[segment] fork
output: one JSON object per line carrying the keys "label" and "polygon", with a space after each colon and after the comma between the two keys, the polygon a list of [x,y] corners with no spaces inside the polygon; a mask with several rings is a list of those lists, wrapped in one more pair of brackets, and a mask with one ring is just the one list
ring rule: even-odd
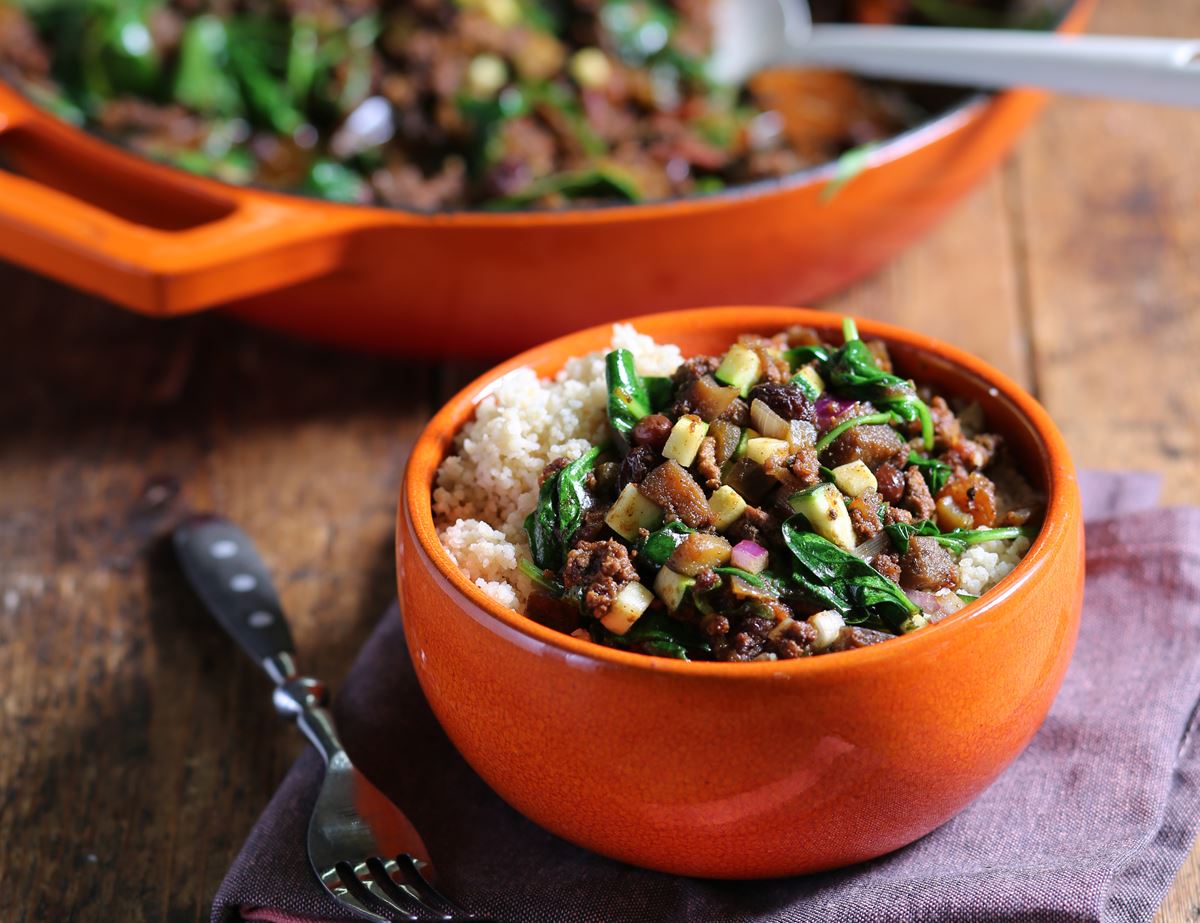
{"label": "fork", "polygon": [[325,760],[326,772],[308,828],[307,845],[309,858],[316,876],[335,900],[367,919],[388,923],[389,918],[370,908],[373,900],[412,921],[433,916],[444,921],[458,919],[489,923],[469,914],[434,887],[434,869],[421,838],[406,816],[353,765],[339,740],[327,706],[329,693],[321,682],[298,674],[291,634],[268,571],[247,535],[232,523],[213,515],[191,518],[174,531],[174,546],[184,574],[212,615],[275,682],[274,703],[279,714],[292,718]]}

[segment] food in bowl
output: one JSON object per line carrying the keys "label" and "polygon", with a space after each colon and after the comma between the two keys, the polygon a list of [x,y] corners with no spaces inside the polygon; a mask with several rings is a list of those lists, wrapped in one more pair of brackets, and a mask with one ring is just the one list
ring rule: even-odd
{"label": "food in bowl", "polygon": [[[790,308],[741,305],[645,315],[631,322],[646,341],[630,343],[635,331],[598,325],[543,343],[483,374],[440,408],[411,449],[397,512],[397,583],[408,654],[435,715],[467,762],[515,809],[560,837],[614,859],[679,875],[720,878],[765,878],[815,872],[871,859],[913,842],[963,809],[1022,751],[1044,719],[1072,656],[1083,599],[1083,530],[1077,479],[1065,441],[1044,408],[1007,377],[974,356],[924,335],[885,324],[858,322],[862,337],[885,339],[898,370],[942,393],[979,405],[1015,463],[1046,501],[1038,536],[1017,568],[979,600],[935,626],[852,652],[797,660],[742,663],[690,662],[609,648],[554,631],[495,601],[457,567],[440,538],[435,503],[438,470],[469,423],[487,414],[493,429],[473,432],[478,451],[487,452],[485,435],[511,427],[515,445],[523,430],[517,416],[485,400],[517,378],[525,407],[573,415],[605,434],[605,400],[593,411],[586,395],[593,380],[577,357],[603,356],[617,346],[650,352],[645,375],[665,374],[686,356],[723,354],[744,331],[767,334],[805,323],[838,342],[840,321],[829,313]],[[492,491],[520,490],[526,476],[524,462],[490,482]],[[541,422],[549,439],[567,441],[571,431],[554,412]],[[552,396],[536,385],[561,373],[565,387]],[[540,438],[523,442],[529,452],[539,452]],[[658,351],[648,339],[681,347]]]}
{"label": "food in bowl", "polygon": [[[22,0],[0,7],[0,69],[34,99],[76,124],[87,125],[149,156],[231,182],[311,193],[334,200],[422,209],[560,207],[583,203],[656,200],[783,176],[896,134],[943,111],[965,92],[901,87],[822,70],[768,75],[742,89],[714,84],[706,75],[705,60],[711,45],[710,3],[703,0],[610,0],[604,2],[529,0],[411,0],[405,3],[339,0],[253,2]],[[858,0],[814,4],[818,20],[1002,26],[1011,23],[1009,3],[992,0]]]}
{"label": "food in bowl", "polygon": [[884,342],[860,339],[854,320],[845,319],[841,344],[830,344],[814,329],[797,325],[770,337],[744,333],[721,354],[691,357],[618,324],[610,350],[572,359],[554,379],[542,382],[528,368],[511,372],[482,400],[439,469],[432,500],[442,542],[461,569],[492,598],[551,628],[610,647],[687,660],[745,661],[806,658],[874,644],[931,626],[987,591],[1013,568],[1030,546],[1044,505],[1007,454],[1002,437],[988,431],[980,409],[897,375]]}

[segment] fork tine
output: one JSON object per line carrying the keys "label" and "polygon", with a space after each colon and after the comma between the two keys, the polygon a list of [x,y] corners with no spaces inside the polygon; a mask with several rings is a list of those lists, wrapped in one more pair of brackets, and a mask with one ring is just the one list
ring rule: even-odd
{"label": "fork tine", "polygon": [[427,906],[431,903],[440,903],[443,909],[448,910],[452,914],[473,918],[474,915],[449,898],[436,887],[423,870],[429,865],[407,853],[397,857],[401,867],[410,873],[411,879],[415,882],[414,886],[422,895],[423,901]]}
{"label": "fork tine", "polygon": [[341,876],[336,867],[325,870],[320,876],[321,883],[337,901],[351,908],[366,918],[372,920],[376,923],[391,923],[388,919],[367,908],[359,898],[347,886],[343,881]]}
{"label": "fork tine", "polygon": [[431,904],[423,898],[418,889],[408,882],[403,870],[395,860],[379,858],[373,861],[378,863],[379,869],[376,879],[381,886],[395,889],[394,893],[402,899],[406,898],[422,909],[437,915],[438,919],[447,920],[452,919],[444,910]]}
{"label": "fork tine", "polygon": [[406,919],[410,921],[418,920],[418,918],[396,901],[377,878],[368,861],[364,860],[353,867],[352,872],[353,876],[366,891],[377,900],[399,913]]}

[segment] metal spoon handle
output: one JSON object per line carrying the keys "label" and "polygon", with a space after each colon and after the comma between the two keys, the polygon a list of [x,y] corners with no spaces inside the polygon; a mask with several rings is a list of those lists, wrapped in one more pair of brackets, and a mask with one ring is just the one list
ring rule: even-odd
{"label": "metal spoon handle", "polygon": [[187,521],[174,532],[174,544],[183,572],[210,612],[247,654],[263,667],[278,686],[296,677],[293,641],[278,596],[265,565],[248,536],[233,523],[215,516],[198,516]]}
{"label": "metal spoon handle", "polygon": [[1200,41],[1160,38],[1061,35],[1055,33],[1005,30],[839,25],[818,25],[792,45],[782,63],[815,63],[841,67],[863,75],[909,79],[998,89],[1016,86],[1030,86],[1070,94],[1119,98],[1200,108]]}

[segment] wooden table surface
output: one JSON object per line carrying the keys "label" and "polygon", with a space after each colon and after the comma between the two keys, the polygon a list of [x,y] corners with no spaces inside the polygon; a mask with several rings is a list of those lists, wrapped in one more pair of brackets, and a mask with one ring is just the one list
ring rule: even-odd
{"label": "wooden table surface", "polygon": [[[274,716],[263,681],[182,589],[163,538],[189,510],[219,509],[255,535],[276,575],[309,669],[336,682],[393,594],[392,508],[408,445],[435,403],[476,367],[364,358],[255,331],[213,315],[164,324],[137,318],[10,267],[0,269],[0,564],[0,921],[204,920],[222,874],[298,749],[297,735]],[[1162,471],[1171,503],[1200,503],[1195,481],[1200,450],[1200,168],[1200,113],[1091,101],[1057,101],[1007,164],[927,239],[872,279],[826,305],[913,326],[975,351],[1036,391],[1063,428],[1080,465]],[[1200,5],[1104,0],[1095,31],[1200,36]],[[1166,923],[1200,919],[1200,853],[1192,854],[1158,917]]]}

